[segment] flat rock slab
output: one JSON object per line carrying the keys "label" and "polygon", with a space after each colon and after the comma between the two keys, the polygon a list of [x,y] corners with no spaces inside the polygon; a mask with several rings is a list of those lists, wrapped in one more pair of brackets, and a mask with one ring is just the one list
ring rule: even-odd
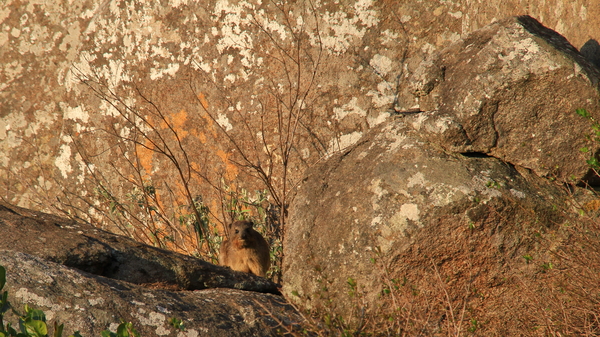
{"label": "flat rock slab", "polygon": [[[174,291],[151,289],[125,282],[94,275],[41,259],[24,253],[2,250],[0,254],[0,264],[7,269],[7,283],[5,287],[9,294],[9,300],[16,309],[21,311],[24,305],[44,310],[50,327],[55,322],[64,325],[64,333],[69,334],[78,331],[84,336],[99,336],[101,331],[108,329],[114,332],[121,320],[130,321],[141,336],[270,336],[290,331],[303,319],[281,296],[229,289],[213,289],[190,291]],[[168,324],[172,317],[183,320],[185,331],[181,331]],[[5,317],[5,322],[17,323],[17,317],[9,312]]]}

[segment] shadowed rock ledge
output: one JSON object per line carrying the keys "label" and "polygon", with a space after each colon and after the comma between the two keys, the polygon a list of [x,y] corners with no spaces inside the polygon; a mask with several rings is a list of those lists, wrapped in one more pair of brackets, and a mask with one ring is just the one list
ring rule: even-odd
{"label": "shadowed rock ledge", "polygon": [[[48,322],[65,323],[64,331],[68,334],[78,331],[84,336],[99,336],[101,331],[108,329],[115,331],[121,320],[132,322],[135,329],[143,336],[270,336],[293,329],[302,319],[290,305],[281,297],[276,295],[221,288],[190,291],[172,291],[157,289],[151,289],[130,283],[87,273],[20,252],[1,250],[0,255],[0,264],[7,269],[7,289],[9,293],[9,300],[16,309],[21,310],[25,304],[45,312]],[[180,331],[168,324],[171,317],[183,320],[186,330]],[[17,318],[9,312],[5,317],[5,322],[16,322]]]}
{"label": "shadowed rock ledge", "polygon": [[[0,234],[2,245],[0,264],[7,269],[7,286],[10,302],[20,311],[25,304],[45,311],[48,320],[65,324],[65,333],[79,331],[84,336],[98,336],[101,331],[110,328],[113,332],[121,320],[130,321],[142,336],[268,336],[293,329],[304,319],[279,294],[278,286],[267,279],[235,271],[187,256],[141,244],[125,237],[109,233],[86,224],[47,214],[0,203]],[[168,324],[173,317],[184,321],[187,331],[181,332]],[[17,318],[9,313],[5,322],[16,322]]]}

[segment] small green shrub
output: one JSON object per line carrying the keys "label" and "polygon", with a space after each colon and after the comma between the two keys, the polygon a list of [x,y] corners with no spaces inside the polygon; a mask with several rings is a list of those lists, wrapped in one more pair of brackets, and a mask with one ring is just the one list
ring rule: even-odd
{"label": "small green shrub", "polygon": [[185,331],[185,326],[183,320],[174,317],[170,319],[169,324],[175,328],[181,331]]}
{"label": "small green shrub", "polygon": [[[591,124],[591,128],[592,132],[590,134],[586,134],[585,137],[589,140],[593,142],[600,142],[600,123],[594,118],[591,115],[586,109],[580,108],[581,109],[576,109],[576,113],[580,116],[589,120]],[[583,147],[578,150],[583,154],[592,155],[586,161],[591,168],[595,170],[600,169],[600,162],[594,153],[590,153],[590,149],[587,147]]]}

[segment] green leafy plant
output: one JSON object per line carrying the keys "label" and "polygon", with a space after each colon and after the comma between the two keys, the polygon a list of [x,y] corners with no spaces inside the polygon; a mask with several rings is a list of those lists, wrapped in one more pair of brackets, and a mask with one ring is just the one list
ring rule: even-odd
{"label": "green leafy plant", "polygon": [[475,318],[471,318],[470,320],[470,324],[466,331],[468,331],[472,333],[476,332],[479,327],[479,323]]}
{"label": "green leafy plant", "polygon": [[494,180],[490,180],[486,182],[486,187],[491,188],[499,189],[503,187],[504,185],[500,182]]}
{"label": "green leafy plant", "polygon": [[104,337],[140,337],[140,335],[137,331],[133,326],[134,325],[130,322],[126,322],[122,321],[117,328],[117,332],[115,333],[108,330],[105,330],[101,332],[101,336]]}
{"label": "green leafy plant", "polygon": [[[592,133],[585,135],[588,140],[595,142],[600,142],[600,124],[586,109],[580,108],[576,109],[576,113],[580,116],[589,120],[591,124]],[[599,159],[595,156],[592,152],[590,157],[585,161],[592,169],[596,170],[600,169],[600,163]],[[578,150],[583,154],[590,155],[590,151],[589,147],[583,147]]]}
{"label": "green leafy plant", "polygon": [[181,331],[185,331],[185,326],[183,320],[174,317],[169,320],[169,324],[175,328]]}
{"label": "green leafy plant", "polygon": [[578,108],[577,110],[576,108],[576,113],[581,116],[588,119],[593,120],[592,116],[591,116],[587,110],[582,108]]}
{"label": "green leafy plant", "polygon": [[550,270],[554,268],[554,266],[552,262],[546,262],[541,265],[544,270],[546,271]]}
{"label": "green leafy plant", "polygon": [[352,297],[356,296],[357,287],[357,283],[356,280],[350,277],[347,279],[347,283],[350,289],[348,293],[350,297]]}

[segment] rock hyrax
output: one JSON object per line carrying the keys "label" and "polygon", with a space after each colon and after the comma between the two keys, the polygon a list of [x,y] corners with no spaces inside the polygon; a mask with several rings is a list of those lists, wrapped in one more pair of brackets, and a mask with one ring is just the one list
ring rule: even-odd
{"label": "rock hyrax", "polygon": [[254,224],[250,221],[235,221],[227,227],[228,238],[223,241],[220,248],[219,261],[219,265],[228,266],[233,270],[245,272],[264,277],[270,266],[270,257],[269,246],[265,239],[258,232],[253,229]]}

